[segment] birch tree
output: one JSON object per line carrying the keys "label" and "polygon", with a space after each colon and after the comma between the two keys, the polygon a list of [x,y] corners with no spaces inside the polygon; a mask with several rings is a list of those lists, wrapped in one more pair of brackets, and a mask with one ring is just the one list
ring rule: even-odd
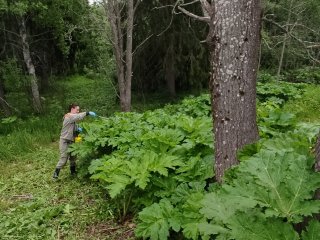
{"label": "birch tree", "polygon": [[203,16],[199,16],[187,11],[185,7],[187,3],[177,6],[179,10],[186,14],[199,20],[205,22],[209,25],[209,32],[206,40],[210,51],[211,74],[210,83],[210,92],[212,100],[212,116],[214,128],[215,144],[215,170],[216,180],[221,182],[225,171],[232,166],[238,163],[236,152],[245,145],[252,143],[258,140],[258,129],[256,121],[256,81],[258,65],[260,41],[261,19],[261,11],[260,0],[217,0],[213,1],[199,0],[203,11]]}
{"label": "birch tree", "polygon": [[28,40],[28,35],[26,25],[26,21],[24,16],[19,17],[19,34],[22,48],[23,58],[25,64],[27,69],[30,85],[32,96],[32,101],[35,112],[39,113],[43,110],[42,109],[38,84],[38,80],[35,71],[35,66],[31,57],[31,53]]}
{"label": "birch tree", "polygon": [[30,2],[26,0],[20,0],[13,3],[7,1],[6,4],[3,4],[0,10],[1,14],[5,13],[11,16],[16,20],[16,24],[18,28],[16,35],[18,40],[17,41],[22,54],[24,63],[27,70],[28,76],[33,107],[34,111],[38,113],[42,111],[39,89],[38,84],[38,80],[35,71],[35,66],[32,57],[32,53],[30,48],[29,39],[30,41],[28,30],[26,24],[27,19],[31,9],[41,8],[43,6],[39,3],[30,4]]}

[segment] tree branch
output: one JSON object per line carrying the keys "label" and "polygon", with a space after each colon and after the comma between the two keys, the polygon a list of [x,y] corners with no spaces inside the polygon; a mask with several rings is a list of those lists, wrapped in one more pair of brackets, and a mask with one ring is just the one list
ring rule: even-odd
{"label": "tree branch", "polygon": [[2,101],[4,103],[10,108],[16,111],[16,112],[20,112],[20,111],[9,104],[6,100],[1,97],[0,96],[0,101]]}
{"label": "tree branch", "polygon": [[308,48],[320,48],[320,44],[316,44],[314,45],[310,45],[306,47]]}
{"label": "tree branch", "polygon": [[196,15],[188,11],[180,6],[177,6],[177,7],[180,11],[188,16],[200,21],[202,21],[208,23],[210,22],[210,17],[205,17]]}
{"label": "tree branch", "polygon": [[149,36],[140,43],[135,49],[132,54],[134,55],[138,48],[139,48],[147,41],[154,35],[152,34]]}
{"label": "tree branch", "polygon": [[135,2],[137,3],[134,5],[133,15],[134,14],[135,14],[137,8],[140,3],[140,1],[139,0]]}
{"label": "tree branch", "polygon": [[[299,38],[292,34],[293,33],[282,26],[278,23],[270,19],[264,17],[263,20],[267,21],[273,24],[289,35],[291,37],[303,45],[306,49],[311,48],[313,47],[311,46],[314,46],[318,47],[320,44],[320,43],[312,43],[315,45],[306,46],[305,42]],[[318,59],[317,62],[319,62]]]}
{"label": "tree branch", "polygon": [[168,26],[165,28],[167,29],[165,29],[159,34],[156,36],[161,36],[162,34],[168,30],[171,25],[173,21],[173,13],[175,13],[175,8],[177,5],[179,1],[177,1],[174,6],[173,5],[172,12],[170,22]]}
{"label": "tree branch", "polygon": [[200,1],[204,16],[206,17],[210,17],[212,14],[212,8],[210,4],[209,4],[207,0],[198,0]]}

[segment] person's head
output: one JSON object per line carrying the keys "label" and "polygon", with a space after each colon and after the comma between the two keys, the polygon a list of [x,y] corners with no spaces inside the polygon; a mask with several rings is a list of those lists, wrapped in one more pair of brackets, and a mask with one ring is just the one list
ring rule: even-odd
{"label": "person's head", "polygon": [[68,109],[70,113],[76,114],[74,113],[79,113],[80,109],[79,105],[74,103],[72,104],[70,104]]}

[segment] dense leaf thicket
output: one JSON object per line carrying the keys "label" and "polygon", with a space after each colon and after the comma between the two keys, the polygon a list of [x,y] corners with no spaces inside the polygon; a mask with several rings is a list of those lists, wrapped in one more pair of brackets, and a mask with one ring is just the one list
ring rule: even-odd
{"label": "dense leaf thicket", "polygon": [[213,162],[212,139],[209,97],[205,95],[184,100],[181,104],[168,106],[162,109],[146,112],[142,114],[134,113],[118,114],[110,118],[83,125],[86,131],[83,143],[74,146],[73,152],[85,159],[94,158],[89,168],[92,178],[100,181],[101,185],[108,190],[111,198],[122,203],[122,215],[132,210],[141,211],[138,215],[139,221],[136,231],[137,236],[153,239],[167,239],[175,234],[182,235],[187,239],[245,239],[310,239],[319,234],[319,223],[314,220],[310,221],[308,227],[300,234],[294,229],[294,225],[320,211],[320,201],[313,199],[313,195],[320,183],[319,173],[313,172],[314,156],[310,150],[320,124],[297,123],[293,114],[280,112],[284,100],[300,96],[302,89],[300,85],[292,85],[281,95],[277,95],[277,88],[259,88],[258,93],[268,96],[267,100],[258,104],[261,139],[255,144],[247,146],[239,152],[240,164],[227,172],[222,186],[213,182]]}

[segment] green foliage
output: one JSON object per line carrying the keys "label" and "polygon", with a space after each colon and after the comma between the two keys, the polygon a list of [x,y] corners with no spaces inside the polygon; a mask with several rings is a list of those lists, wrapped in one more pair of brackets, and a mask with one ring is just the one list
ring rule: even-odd
{"label": "green foliage", "polygon": [[[229,170],[226,174],[223,185],[212,184],[208,189],[204,183],[193,184],[191,179],[187,179],[189,183],[182,182],[176,186],[177,182],[165,181],[167,188],[157,192],[155,196],[162,196],[162,200],[153,199],[153,204],[144,208],[139,216],[139,222],[136,233],[140,237],[155,239],[168,239],[173,236],[173,232],[183,233],[185,239],[241,239],[245,240],[268,239],[300,239],[299,234],[294,230],[293,225],[302,221],[305,217],[309,217],[320,211],[320,200],[313,200],[314,191],[318,188],[320,181],[319,174],[313,171],[314,158],[309,150],[318,134],[319,125],[303,123],[297,124],[294,115],[280,111],[280,106],[275,104],[267,115],[259,121],[259,125],[264,127],[267,133],[258,143],[246,147],[238,154],[241,161],[240,165]],[[311,221],[308,228],[301,239],[317,234],[319,230],[315,228],[314,222]],[[170,216],[175,216],[176,226],[170,225]],[[173,209],[172,215],[166,214]],[[192,159],[188,164],[192,166]],[[179,179],[178,175],[173,179]]]}
{"label": "green foliage", "polygon": [[[5,96],[6,100],[14,110],[16,115],[21,115],[22,112],[31,112],[32,108],[29,102],[29,98],[27,93],[25,90],[29,85],[28,80],[23,73],[21,66],[19,66],[17,58],[9,58],[0,62],[0,83],[5,90]],[[2,114],[2,108],[0,111],[0,117]]]}
{"label": "green foliage", "polygon": [[[179,106],[170,106],[166,108],[153,111],[148,111],[142,114],[136,113],[119,113],[109,118],[102,118],[92,123],[81,124],[85,130],[83,135],[84,141],[80,144],[75,144],[72,148],[73,153],[81,157],[81,162],[89,162],[93,157],[99,160],[94,160],[89,168],[92,178],[100,181],[103,187],[107,189],[111,197],[118,201],[120,196],[127,190],[134,195],[127,194],[128,198],[137,199],[134,204],[137,208],[141,206],[150,205],[150,197],[154,202],[172,192],[181,183],[193,181],[202,181],[213,177],[213,141],[211,133],[212,123],[211,117],[207,116],[209,111],[206,104],[200,109],[207,109],[205,113],[190,108],[193,103],[196,107],[203,101],[208,101],[207,96],[203,96],[198,99],[188,99]],[[122,199],[127,205],[130,199]],[[195,118],[189,115],[200,115]]]}
{"label": "green foliage", "polygon": [[8,59],[5,61],[0,61],[0,78],[3,79],[3,82],[6,87],[8,91],[16,91],[21,90],[21,88],[25,86],[26,82],[26,80],[23,74],[22,75],[22,70],[20,66],[18,64],[17,59],[13,58],[12,59]]}
{"label": "green foliage", "polygon": [[[286,100],[277,94],[278,92],[273,90],[277,87],[275,84],[270,84],[268,90],[264,89],[262,92],[266,95],[271,94],[269,95],[276,94],[279,96],[275,97],[275,96],[268,97],[263,101],[258,103],[257,112],[257,116],[259,131],[260,136],[264,138],[268,138],[290,130],[292,130],[296,127],[297,121],[296,115],[289,112],[284,111],[282,107],[286,104]],[[299,99],[302,97],[300,96],[292,96],[292,91],[290,94],[290,98]],[[292,87],[295,89],[295,86]],[[289,98],[289,95],[286,96]]]}
{"label": "green foliage", "polygon": [[177,232],[180,230],[180,225],[181,225],[180,221],[182,216],[180,214],[172,205],[167,199],[162,199],[158,204],[154,204],[151,206],[145,209],[139,213],[139,217],[144,223],[144,225],[140,225],[136,230],[136,234],[139,236],[149,236],[151,240],[163,240],[168,239],[169,235],[169,231],[171,228]]}
{"label": "green foliage", "polygon": [[262,101],[264,101],[271,97],[276,97],[282,99],[286,101],[290,99],[293,99],[300,98],[306,85],[301,83],[302,84],[294,84],[286,82],[279,81],[277,82],[272,82],[262,83],[258,82],[257,85],[257,92],[258,98]]}
{"label": "green foliage", "polygon": [[27,153],[35,151],[45,144],[51,143],[58,138],[58,132],[60,127],[60,123],[58,119],[50,116],[43,116],[41,117],[31,117],[27,119],[22,119],[15,117],[3,118],[0,123],[0,160],[9,162]]}
{"label": "green foliage", "polygon": [[[101,172],[92,176],[93,179],[99,179],[107,183],[111,183],[106,187],[109,191],[111,197],[114,197],[121,193],[128,185],[133,184],[143,190],[144,190],[150,181],[151,175],[152,173],[156,173],[163,176],[168,176],[168,169],[175,169],[175,167],[181,165],[176,156],[171,156],[167,154],[158,154],[152,151],[136,151],[138,152],[133,152],[130,159],[122,158],[120,156],[104,159],[104,164],[101,166],[94,169],[94,171],[101,171]],[[129,156],[122,156],[125,157]]]}
{"label": "green foliage", "polygon": [[204,116],[208,116],[207,117],[211,115],[211,105],[210,98],[209,94],[203,94],[197,97],[191,96],[190,96],[183,99],[180,104],[170,105],[166,105],[163,109],[169,113],[174,114],[178,113],[187,114],[187,115],[195,118]]}
{"label": "green foliage", "polygon": [[[124,175],[132,180],[142,180],[142,182],[134,184],[144,190],[151,172],[165,176],[172,172],[168,169],[176,170],[179,166],[179,172],[182,177],[186,169],[188,158],[199,155],[196,149],[207,149],[203,153],[203,157],[210,154],[212,139],[208,128],[211,122],[210,118],[202,118],[202,121],[195,122],[193,119],[184,115],[178,115],[173,118],[160,110],[154,112],[146,112],[144,115],[131,113],[127,114],[120,114],[107,120],[103,129],[99,129],[99,135],[94,137],[90,134],[93,130],[87,128],[88,136],[85,136],[85,141],[97,144],[96,149],[99,147],[112,146],[115,150],[112,154],[104,157],[105,166],[100,166],[108,177],[113,173],[111,166],[113,166],[119,171],[123,171],[123,174],[118,173],[114,175]],[[142,165],[145,173],[138,177],[134,174],[139,174]],[[172,123],[167,125],[167,129],[163,129],[163,125],[169,121]],[[193,163],[197,168],[201,166],[200,162]],[[91,169],[92,172],[102,170],[102,169]],[[126,178],[130,182],[126,182],[125,185],[133,183]],[[115,192],[118,194],[122,189],[119,189]],[[82,151],[80,146],[77,151]],[[119,181],[112,180],[117,184]],[[186,126],[187,120],[189,124]],[[142,150],[137,149],[142,147]]]}
{"label": "green foliage", "polygon": [[66,110],[70,103],[74,102],[80,104],[81,110],[86,111],[94,111],[101,115],[108,115],[112,113],[116,108],[116,92],[115,92],[111,82],[107,79],[96,78],[92,79],[83,76],[75,75],[62,80],[63,79],[59,80],[58,85],[60,101],[62,101],[62,105]]}
{"label": "green foliage", "polygon": [[276,82],[278,80],[275,76],[268,72],[264,71],[260,71],[259,73],[258,71],[257,81],[263,83],[272,82]]}
{"label": "green foliage", "polygon": [[286,80],[292,82],[299,82],[308,83],[319,84],[320,82],[320,68],[314,67],[304,67],[306,68],[301,68],[293,70],[287,73]]}
{"label": "green foliage", "polygon": [[300,121],[310,122],[316,122],[319,120],[320,112],[320,98],[319,91],[320,89],[318,85],[308,85],[305,89],[305,91],[302,98],[292,100],[287,102],[284,106],[284,111],[287,111],[295,114]]}
{"label": "green foliage", "polygon": [[90,78],[96,78],[100,75],[105,76],[105,81],[110,81],[114,79],[107,79],[115,74],[115,64],[113,54],[112,44],[110,44],[110,30],[105,13],[103,8],[99,7],[92,6],[88,12],[87,18],[82,20],[84,22],[80,25],[85,26],[85,31],[79,34],[78,41],[83,47],[77,51],[75,58],[76,64],[77,72],[85,75]]}
{"label": "green foliage", "polygon": [[[30,203],[24,204],[16,208],[11,210],[9,214],[5,214],[0,216],[0,227],[3,239],[13,239],[12,236],[18,236],[14,239],[42,239],[50,237],[53,238],[57,234],[56,230],[46,223],[63,214],[64,210],[63,206],[45,207],[39,202],[35,203]],[[27,238],[25,238],[25,233],[29,233]]]}
{"label": "green foliage", "polygon": [[[319,212],[320,208],[320,200],[313,200],[314,191],[318,188],[320,182],[319,173],[314,173],[312,166],[315,160],[308,149],[311,143],[309,137],[304,136],[305,131],[313,139],[317,133],[310,128],[304,127],[293,132],[288,132],[270,139],[263,139],[259,141],[254,154],[245,158],[238,166],[232,169],[226,174],[224,182],[221,186],[214,184],[206,192],[200,183],[192,194],[192,188],[184,184],[178,186],[175,192],[167,199],[177,212],[175,216],[182,216],[177,220],[186,239],[209,239],[213,236],[217,239],[239,239],[243,240],[270,239],[301,239],[293,227],[293,224],[300,222],[306,217]],[[137,235],[154,239],[158,239],[154,232],[160,231],[160,227],[156,225],[155,216],[164,216],[162,212],[153,215],[154,208],[159,208],[158,202],[143,210],[147,215],[139,215],[140,222],[137,229]],[[303,239],[319,234],[318,222],[311,221],[306,231],[301,235]],[[166,224],[166,234],[170,233],[170,225]],[[164,222],[169,220],[163,217],[160,221]]]}
{"label": "green foliage", "polygon": [[320,222],[318,221],[312,220],[314,221],[310,221],[308,226],[306,230],[307,231],[303,231],[302,236],[302,240],[315,240],[320,238],[320,230],[319,232],[320,226]]}
{"label": "green foliage", "polygon": [[9,124],[13,123],[17,121],[17,117],[15,116],[11,116],[13,117],[9,117],[1,119],[1,123],[4,124]]}
{"label": "green foliage", "polygon": [[[172,230],[176,232],[182,231],[184,236],[188,239],[197,239],[200,234],[199,229],[200,225],[205,224],[205,219],[199,212],[202,206],[201,201],[204,196],[204,192],[205,182],[191,182],[189,183],[183,183],[176,187],[175,191],[171,193],[169,198],[162,199],[159,203],[155,203],[150,206],[143,209],[139,214],[140,223],[137,227],[136,231],[136,235],[142,237],[149,237],[153,240],[162,239],[168,239],[169,235]],[[157,234],[162,231],[162,234]]]}
{"label": "green foliage", "polygon": [[[208,184],[213,177],[212,126],[208,94],[197,98],[188,98],[178,105],[169,105],[164,108],[143,113],[118,113],[111,117],[82,122],[84,142],[73,144],[72,153],[78,155],[80,171],[85,175],[89,166],[89,171],[112,198],[106,206],[97,213],[101,218],[115,216],[121,221],[125,221],[130,213],[135,214],[140,211],[136,233],[138,237],[154,239],[168,239],[183,235],[187,239],[241,239],[245,240],[268,239],[267,236],[273,239],[312,239],[319,234],[319,223],[311,220],[304,232],[299,236],[292,226],[320,210],[320,202],[312,199],[314,191],[319,185],[319,174],[313,172],[312,166],[314,162],[310,149],[318,132],[319,124],[309,123],[299,123],[293,115],[280,111],[285,100],[273,97],[258,104],[259,124],[262,133],[262,139],[254,145],[249,145],[239,152],[240,165],[229,170],[225,175],[224,184]],[[21,205],[1,216],[1,223],[7,226],[1,234],[10,237],[15,233],[20,238],[24,232],[29,232],[27,239],[48,238],[57,236],[57,232],[46,229],[58,229],[55,221],[64,222],[58,227],[65,232],[71,231],[74,202],[69,204],[47,205],[47,201]],[[24,124],[20,118],[3,119],[0,128],[2,135],[0,150],[6,149],[15,152],[19,145],[23,152],[36,147],[40,155],[43,150],[36,142],[45,142],[47,138],[44,130],[43,139],[34,137],[42,135],[40,129],[59,129],[61,121],[54,118],[46,120],[34,117]],[[3,181],[0,177],[0,193],[8,191],[15,186],[3,185]],[[59,102],[53,102],[49,108],[59,112]],[[0,207],[8,209],[6,201],[1,202]],[[22,180],[15,179],[12,184],[16,184]],[[0,155],[5,159],[6,154],[2,151]],[[19,189],[29,189],[20,185]],[[10,139],[12,146],[7,148]],[[30,146],[22,142],[28,141]],[[69,193],[62,193],[65,197]],[[58,195],[58,199],[64,196]]]}
{"label": "green foliage", "polygon": [[288,131],[289,130],[293,130],[296,124],[296,119],[295,115],[287,112],[283,112],[281,109],[277,108],[269,112],[268,116],[259,118],[259,124],[260,136],[266,137],[270,136],[274,136],[282,132]]}
{"label": "green foliage", "polygon": [[[226,178],[226,184],[222,185],[221,189],[216,192],[209,193],[204,199],[202,212],[208,219],[212,219],[216,225],[220,220],[235,239],[267,239],[266,236],[273,236],[274,239],[299,239],[293,229],[291,224],[302,221],[304,216],[309,216],[319,211],[320,201],[313,200],[313,194],[319,183],[320,179],[318,173],[314,173],[312,167],[314,159],[310,153],[309,148],[311,141],[318,133],[311,128],[303,127],[294,131],[296,133],[289,132],[268,140],[261,140],[258,145],[258,153],[248,158],[237,167],[233,173],[232,178]],[[313,136],[311,138],[303,135]],[[217,206],[222,206],[218,210]]]}
{"label": "green foliage", "polygon": [[[25,153],[17,158],[14,162],[3,163],[0,172],[0,239],[17,240],[26,240],[55,239],[62,238],[66,240],[83,239],[92,239],[104,238],[98,233],[100,221],[105,229],[105,224],[112,219],[113,214],[113,210],[105,199],[104,194],[97,186],[91,182],[78,180],[80,179],[71,178],[67,168],[60,171],[60,181],[52,181],[52,175],[55,165],[59,158],[58,143],[52,143],[30,153]],[[111,232],[106,238],[115,240],[120,238],[113,238]],[[94,226],[96,230],[95,233],[90,230]]]}

